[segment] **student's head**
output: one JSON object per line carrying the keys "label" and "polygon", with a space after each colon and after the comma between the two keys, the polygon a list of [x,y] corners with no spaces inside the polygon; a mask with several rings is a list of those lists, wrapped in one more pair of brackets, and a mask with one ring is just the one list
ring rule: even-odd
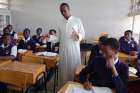
{"label": "student's head", "polygon": [[8,27],[10,32],[12,31],[13,27],[13,26],[9,24],[9,25],[6,26]]}
{"label": "student's head", "polygon": [[10,44],[11,40],[11,39],[10,35],[3,35],[2,38],[2,42],[5,46],[6,45]]}
{"label": "student's head", "polygon": [[70,10],[70,6],[66,3],[62,3],[60,6],[60,11],[64,18],[67,19],[71,16]]}
{"label": "student's head", "polygon": [[109,38],[105,41],[104,45],[104,49],[103,53],[105,57],[106,58],[115,57],[117,53],[119,50],[119,43],[117,39],[113,38]]}
{"label": "student's head", "polygon": [[26,40],[29,36],[30,38],[30,29],[26,28],[25,28],[23,32],[23,34]]}
{"label": "student's head", "polygon": [[49,35],[56,35],[56,30],[55,29],[51,29],[50,31],[49,29]]}
{"label": "student's head", "polygon": [[42,32],[42,28],[37,28],[36,30],[36,34],[40,36]]}
{"label": "student's head", "polygon": [[127,40],[131,40],[132,38],[132,34],[134,33],[130,30],[128,30],[124,32],[124,36]]}
{"label": "student's head", "polygon": [[99,45],[101,48],[103,44],[104,46],[104,43],[107,39],[109,37],[105,36],[101,36],[99,39]]}
{"label": "student's head", "polygon": [[5,27],[3,30],[3,34],[5,35],[9,35],[10,33],[10,31],[8,27]]}

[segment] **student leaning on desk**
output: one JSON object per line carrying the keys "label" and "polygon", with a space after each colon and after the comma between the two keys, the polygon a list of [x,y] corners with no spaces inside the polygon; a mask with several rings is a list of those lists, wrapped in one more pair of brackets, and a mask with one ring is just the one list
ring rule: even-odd
{"label": "student leaning on desk", "polygon": [[116,39],[112,38],[108,38],[105,42],[103,51],[103,56],[99,56],[94,58],[91,63],[87,65],[80,73],[80,80],[82,84],[83,82],[84,88],[88,90],[92,88],[92,85],[106,87],[115,88],[117,93],[127,93],[126,91],[127,87],[128,73],[128,65],[127,65],[124,63],[119,61],[118,58],[117,53],[119,49],[119,43]]}

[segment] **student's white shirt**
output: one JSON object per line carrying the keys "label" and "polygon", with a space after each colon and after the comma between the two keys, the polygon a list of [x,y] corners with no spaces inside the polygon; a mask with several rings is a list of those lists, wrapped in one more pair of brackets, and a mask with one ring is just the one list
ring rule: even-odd
{"label": "student's white shirt", "polygon": [[[14,39],[16,39],[17,41],[18,37],[17,33],[16,32],[14,35]],[[9,33],[12,34],[14,32],[12,31]]]}
{"label": "student's white shirt", "polygon": [[[9,55],[16,57],[17,55],[17,46],[16,45],[12,47],[11,50],[11,54]],[[1,47],[4,48],[9,46],[4,46],[4,44],[2,44]]]}
{"label": "student's white shirt", "polygon": [[23,38],[24,42],[27,42],[32,38],[28,37],[27,39]]}

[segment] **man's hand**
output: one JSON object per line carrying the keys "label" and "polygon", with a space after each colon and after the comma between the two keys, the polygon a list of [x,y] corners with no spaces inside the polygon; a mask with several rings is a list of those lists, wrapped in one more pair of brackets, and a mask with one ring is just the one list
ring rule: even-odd
{"label": "man's hand", "polygon": [[91,82],[87,81],[83,84],[83,87],[87,90],[91,90],[92,89],[92,85]]}

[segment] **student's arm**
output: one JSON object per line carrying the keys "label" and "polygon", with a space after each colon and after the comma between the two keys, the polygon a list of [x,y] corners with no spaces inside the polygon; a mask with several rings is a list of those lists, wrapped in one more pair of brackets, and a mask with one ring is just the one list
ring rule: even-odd
{"label": "student's arm", "polygon": [[135,41],[135,46],[134,51],[138,51],[138,46],[136,42]]}
{"label": "student's arm", "polygon": [[127,93],[126,90],[127,92],[126,85],[127,87],[128,73],[128,66],[123,64],[120,65],[119,69],[121,69],[121,73],[118,73],[114,64],[112,60],[112,63],[110,59],[110,62],[108,61],[110,68],[112,72],[112,76],[113,80],[117,93]]}
{"label": "student's arm", "polygon": [[117,93],[127,93],[127,88],[128,74],[128,67],[127,65],[123,66],[122,71],[122,73],[120,74],[117,75],[119,76],[113,76],[113,80],[116,88]]}
{"label": "student's arm", "polygon": [[83,83],[87,81],[88,77],[88,75],[92,72],[94,72],[93,68],[94,66],[94,59],[93,62],[89,62],[91,63],[87,65],[80,73],[80,82]]}

